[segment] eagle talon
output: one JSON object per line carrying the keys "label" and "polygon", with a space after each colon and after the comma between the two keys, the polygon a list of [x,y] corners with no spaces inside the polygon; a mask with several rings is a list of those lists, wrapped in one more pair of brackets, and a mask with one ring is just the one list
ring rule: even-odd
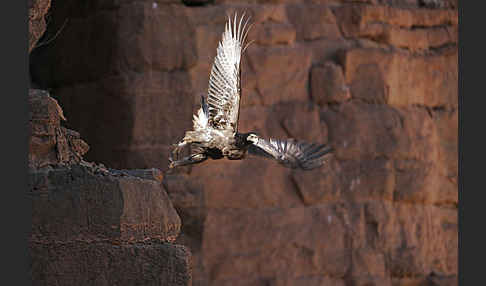
{"label": "eagle talon", "polygon": [[169,158],[168,156],[169,163],[175,162],[174,161],[174,160],[172,152],[170,153],[169,154]]}
{"label": "eagle talon", "polygon": [[174,166],[174,162],[171,152],[169,155],[168,161],[169,159],[169,163],[168,165],[169,169],[172,169]]}
{"label": "eagle talon", "polygon": [[177,161],[179,158],[179,156],[182,150],[187,144],[187,142],[183,141],[176,144],[172,144],[173,149],[171,153],[170,154],[170,158],[173,162],[175,160],[172,158],[176,158]]}

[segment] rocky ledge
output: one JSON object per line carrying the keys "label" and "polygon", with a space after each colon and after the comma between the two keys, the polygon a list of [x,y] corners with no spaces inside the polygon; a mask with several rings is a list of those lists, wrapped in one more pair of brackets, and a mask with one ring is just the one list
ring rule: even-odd
{"label": "rocky ledge", "polygon": [[61,119],[65,119],[61,109],[57,103],[47,92],[39,90],[31,90],[29,94],[31,135],[29,139],[29,184],[28,195],[32,208],[32,222],[29,243],[29,252],[30,274],[34,285],[133,285],[139,283],[146,285],[191,285],[191,255],[186,247],[172,243],[180,233],[181,221],[161,183],[162,175],[157,169],[141,170],[113,170],[102,165],[84,161],[82,155],[88,151],[88,145],[81,139],[79,133],[60,126]]}

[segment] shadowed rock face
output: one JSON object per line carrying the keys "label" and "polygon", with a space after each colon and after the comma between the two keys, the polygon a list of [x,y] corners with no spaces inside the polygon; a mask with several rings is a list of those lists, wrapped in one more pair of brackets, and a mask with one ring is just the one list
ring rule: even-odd
{"label": "shadowed rock face", "polygon": [[287,170],[270,161],[258,158],[241,161],[210,161],[164,174],[163,185],[182,220],[181,233],[176,242],[189,246],[193,255],[193,285],[457,285],[457,136],[458,132],[457,1],[292,1],[126,1],[71,1],[53,12],[53,21],[60,24],[69,16],[69,23],[57,40],[33,54],[32,77],[40,86],[55,87],[52,92],[70,120],[64,125],[79,131],[91,146],[86,158],[117,168],[157,168],[166,171],[169,145],[177,142],[191,125],[192,114],[199,106],[199,95],[206,92],[209,73],[224,26],[226,14],[245,10],[255,24],[248,37],[256,41],[247,49],[242,61],[242,97],[239,128],[242,132],[255,131],[266,137],[290,137],[331,144],[336,150],[334,159],[324,168],[307,172]]}
{"label": "shadowed rock face", "polygon": [[[186,247],[164,243],[151,244],[143,243],[136,243],[128,245],[115,245],[110,243],[94,242],[72,242],[59,245],[32,243],[29,248],[32,259],[32,278],[36,285],[53,285],[61,283],[65,285],[149,285],[190,285],[190,275],[187,270],[190,266],[190,254]],[[75,265],[82,265],[82,268]]]}
{"label": "shadowed rock face", "polygon": [[181,221],[166,192],[161,185],[162,175],[158,169],[140,170],[119,170],[109,169],[101,165],[84,161],[82,156],[89,148],[77,132],[61,127],[60,119],[66,120],[61,108],[48,92],[40,90],[30,90],[29,95],[30,116],[29,183],[28,197],[31,202],[32,220],[29,242],[29,253],[30,277],[34,285],[134,285],[140,283],[147,285],[191,285],[191,258],[189,250],[184,246],[172,244],[180,232]]}
{"label": "shadowed rock face", "polygon": [[29,247],[30,275],[34,285],[51,285],[57,283],[65,285],[134,285],[140,283],[144,285],[191,285],[191,252],[184,246],[172,244],[180,231],[181,221],[159,181],[139,178],[126,174],[118,174],[85,162],[64,167],[46,167],[30,171],[30,190],[28,194],[32,207],[32,226]]}
{"label": "shadowed rock face", "polygon": [[[48,240],[67,241],[77,240],[140,241],[147,239],[158,239],[164,241],[174,241],[179,233],[181,222],[166,193],[161,187],[159,181],[141,178],[108,170],[89,163],[84,162],[63,168],[59,167],[55,168],[49,167],[31,170],[30,175],[30,183],[32,203],[32,222],[33,226],[31,236],[33,241],[39,240],[44,241]],[[51,219],[58,217],[63,219]]]}
{"label": "shadowed rock face", "polygon": [[48,12],[51,5],[51,0],[28,0],[29,14],[29,18],[28,22],[29,26],[29,48],[28,52],[30,53],[37,44],[39,40],[45,32],[47,24],[45,18]]}
{"label": "shadowed rock face", "polygon": [[44,167],[50,165],[66,165],[74,163],[78,163],[82,160],[82,156],[89,150],[89,146],[80,137],[79,133],[61,126],[61,120],[66,120],[64,116],[61,108],[55,99],[49,96],[47,91],[35,89],[30,89],[29,94],[30,118],[29,123],[30,127],[29,148],[29,167],[34,168]]}

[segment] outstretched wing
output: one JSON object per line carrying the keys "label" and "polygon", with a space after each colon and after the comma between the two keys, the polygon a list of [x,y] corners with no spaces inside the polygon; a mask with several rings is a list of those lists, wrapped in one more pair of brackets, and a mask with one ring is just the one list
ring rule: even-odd
{"label": "outstretched wing", "polygon": [[316,144],[299,141],[292,139],[281,140],[279,139],[272,139],[266,140],[259,137],[257,141],[250,145],[248,152],[251,154],[275,159],[281,164],[290,168],[298,168],[308,170],[319,167],[325,163],[330,156],[325,156],[333,151],[332,147],[321,144]]}
{"label": "outstretched wing", "polygon": [[210,74],[207,104],[208,102],[209,120],[210,125],[217,129],[223,129],[237,131],[237,127],[239,112],[239,107],[241,94],[240,77],[241,72],[240,67],[241,56],[244,50],[243,46],[249,29],[245,30],[248,20],[242,26],[243,15],[237,24],[237,15],[235,14],[233,22],[229,16],[226,24],[224,33],[217,49],[217,53]]}

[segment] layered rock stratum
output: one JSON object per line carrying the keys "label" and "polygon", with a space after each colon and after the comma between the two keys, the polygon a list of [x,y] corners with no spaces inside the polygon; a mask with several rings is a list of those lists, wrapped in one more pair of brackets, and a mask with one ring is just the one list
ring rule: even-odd
{"label": "layered rock stratum", "polygon": [[30,119],[28,189],[27,195],[31,204],[32,220],[29,242],[29,274],[33,285],[149,285],[191,285],[191,256],[188,247],[172,243],[180,233],[181,221],[161,183],[162,175],[158,169],[132,170],[116,170],[107,168],[102,165],[83,161],[83,155],[89,148],[78,133],[62,126],[60,121],[66,119],[60,106],[46,91],[31,89],[29,93]]}
{"label": "layered rock stratum", "polygon": [[[53,3],[53,22],[60,26],[67,17],[70,22],[55,41],[37,50],[32,62],[32,79],[40,86],[49,86],[69,118],[66,125],[80,132],[91,146],[86,158],[119,169],[160,168],[164,173],[162,184],[182,220],[181,234],[175,242],[189,246],[193,256],[193,285],[457,285],[458,235],[457,227],[458,127],[458,1],[391,0],[225,1],[127,1],[68,1],[63,4]],[[242,61],[242,82],[243,92],[239,126],[242,131],[255,131],[266,137],[291,137],[331,144],[336,150],[334,159],[324,168],[307,172],[287,170],[270,161],[257,158],[241,161],[209,161],[199,165],[166,173],[169,145],[177,142],[191,125],[191,118],[199,103],[199,95],[207,90],[209,73],[227,15],[235,12],[251,14],[254,25],[248,38],[256,41],[247,49]]]}

